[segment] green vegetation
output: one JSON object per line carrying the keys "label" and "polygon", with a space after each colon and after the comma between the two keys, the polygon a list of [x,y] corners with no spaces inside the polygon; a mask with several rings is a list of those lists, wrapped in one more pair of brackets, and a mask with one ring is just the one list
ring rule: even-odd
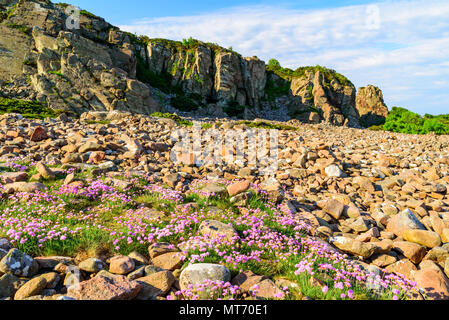
{"label": "green vegetation", "polygon": [[168,73],[157,74],[157,73],[151,71],[145,61],[137,54],[137,72],[136,76],[138,80],[142,82],[147,83],[156,88],[167,94],[171,94],[173,93],[178,95],[182,95],[184,90],[179,86],[172,86],[171,84],[172,80],[172,76]]}
{"label": "green vegetation", "polygon": [[192,99],[191,98],[184,95],[178,95],[178,96],[171,98],[171,105],[177,109],[181,111],[188,112],[192,111],[197,110],[199,106],[197,102]]}
{"label": "green vegetation", "polygon": [[27,35],[29,35],[29,34],[31,30],[31,28],[21,25],[11,23],[7,25],[8,27],[12,28],[17,29],[23,33]]}
{"label": "green vegetation", "polygon": [[24,65],[31,66],[31,67],[35,68],[37,67],[37,63],[35,61],[25,60],[23,62]]}
{"label": "green vegetation", "polygon": [[40,119],[49,118],[47,117],[54,118],[63,112],[61,111],[57,111],[49,108],[40,102],[34,101],[21,100],[4,98],[0,97],[0,114],[11,113],[16,113],[21,114],[25,117],[29,118]]}
{"label": "green vegetation", "polygon": [[334,70],[323,67],[318,65],[316,66],[312,66],[300,67],[294,70],[287,68],[283,68],[277,60],[271,59],[266,67],[266,70],[273,73],[286,80],[290,81],[294,78],[301,77],[305,76],[306,72],[309,71],[313,73],[319,71],[322,73],[327,84],[334,80],[338,81],[342,86],[349,86],[353,85],[346,77],[338,73]]}
{"label": "green vegetation", "polygon": [[193,122],[186,120],[174,114],[168,113],[154,112],[156,113],[151,114],[152,117],[156,117],[163,118],[171,119],[178,123],[178,125],[185,126],[193,126]]}
{"label": "green vegetation", "polygon": [[283,96],[288,95],[290,91],[290,82],[286,81],[285,80],[281,78],[277,78],[276,80],[270,79],[268,79],[265,88],[265,94],[264,100],[272,102],[273,101],[277,98]]}
{"label": "green vegetation", "polygon": [[449,115],[444,115],[434,116],[427,114],[423,117],[404,108],[393,107],[384,124],[370,127],[369,129],[378,131],[382,130],[401,133],[414,134],[425,134],[433,132],[438,135],[449,134]]}
{"label": "green vegetation", "polygon": [[80,14],[90,18],[97,18],[97,16],[85,10],[80,10]]}
{"label": "green vegetation", "polygon": [[211,49],[215,54],[221,52],[231,52],[236,54],[240,56],[241,55],[232,50],[232,46],[228,49],[222,47],[215,43],[206,42],[206,43],[190,37],[190,38],[179,41],[170,40],[162,38],[157,38],[147,39],[148,41],[147,43],[157,44],[161,44],[170,49],[177,51],[183,51],[187,50],[196,49],[201,45],[203,45]]}
{"label": "green vegetation", "polygon": [[229,101],[227,106],[223,108],[223,110],[228,116],[232,117],[241,118],[244,116],[244,112],[247,107],[249,106],[241,105],[236,101],[234,99],[233,101]]}
{"label": "green vegetation", "polygon": [[295,131],[299,129],[296,127],[280,124],[275,124],[263,121],[241,121],[237,123],[239,124],[243,124],[247,126],[248,127],[255,128],[273,130],[271,129],[280,130],[291,130]]}

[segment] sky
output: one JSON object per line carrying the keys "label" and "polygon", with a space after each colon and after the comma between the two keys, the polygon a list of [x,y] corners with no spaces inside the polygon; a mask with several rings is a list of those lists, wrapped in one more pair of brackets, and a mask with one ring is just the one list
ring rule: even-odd
{"label": "sky", "polygon": [[342,73],[358,87],[372,84],[382,89],[387,107],[400,106],[421,114],[449,114],[449,0],[412,0],[384,1],[362,0],[283,0],[277,1],[229,0],[217,2],[203,0],[195,1],[101,0],[74,0],[70,3],[106,19],[110,23],[124,30],[154,38],[166,38],[176,40],[192,37],[207,42],[214,42],[224,47],[229,47],[245,56],[256,56],[265,61],[275,57],[284,67],[295,69],[301,66],[322,65]]}

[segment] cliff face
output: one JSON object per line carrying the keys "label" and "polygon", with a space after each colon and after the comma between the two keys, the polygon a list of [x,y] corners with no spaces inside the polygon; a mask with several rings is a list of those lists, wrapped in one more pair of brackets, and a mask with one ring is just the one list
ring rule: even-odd
{"label": "cliff face", "polygon": [[80,28],[75,30],[68,29],[66,23],[68,17],[65,12],[66,5],[58,5],[45,1],[18,1],[17,4],[5,3],[0,26],[0,80],[10,83],[1,92],[13,98],[26,98],[48,103],[48,107],[79,113],[89,110],[121,110],[148,113],[159,109],[158,103],[150,95],[150,90],[146,85],[135,79],[136,73],[136,57],[128,36],[98,17],[84,12],[80,17]]}
{"label": "cliff face", "polygon": [[153,39],[149,42],[142,58],[146,60],[149,69],[158,74],[170,74],[172,86],[180,86],[186,94],[200,96],[203,103],[214,102],[223,107],[230,102],[236,102],[240,105],[245,105],[258,107],[263,96],[266,82],[265,63],[256,57],[245,58],[234,52],[217,46],[196,41],[191,44],[184,45],[179,42]]}
{"label": "cliff face", "polygon": [[304,75],[300,77],[294,77],[291,83],[291,96],[300,98],[298,102],[291,111],[296,112],[306,110],[312,110],[319,114],[322,120],[331,124],[340,126],[342,125],[355,126],[359,126],[359,116],[355,107],[355,96],[356,88],[350,83],[341,83],[336,79],[331,79],[326,74],[319,70],[305,70]]}
{"label": "cliff face", "polygon": [[384,103],[382,91],[378,88],[369,84],[367,87],[359,88],[356,101],[356,107],[360,115],[362,124],[367,127],[375,125],[383,124],[389,112],[387,107],[385,103]]}

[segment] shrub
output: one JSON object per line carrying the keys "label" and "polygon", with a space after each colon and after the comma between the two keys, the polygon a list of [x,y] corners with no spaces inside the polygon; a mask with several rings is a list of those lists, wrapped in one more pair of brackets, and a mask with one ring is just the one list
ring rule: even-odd
{"label": "shrub", "polygon": [[153,117],[164,118],[171,119],[178,123],[179,125],[184,126],[192,126],[193,124],[192,122],[187,120],[183,119],[177,115],[169,113],[166,113],[156,112],[150,115]]}
{"label": "shrub", "polygon": [[175,97],[171,98],[171,105],[177,109],[181,111],[190,112],[198,109],[198,104],[192,99],[186,96],[182,95],[178,95]]}
{"label": "shrub", "polygon": [[404,108],[393,107],[386,120],[383,129],[388,131],[395,132],[413,134],[426,134],[432,132],[436,134],[449,134],[449,115],[432,116],[427,114],[423,117]]}
{"label": "shrub", "polygon": [[245,108],[247,108],[247,106],[241,105],[236,101],[230,101],[227,106],[223,108],[223,110],[228,116],[232,117],[241,118],[243,117]]}
{"label": "shrub", "polygon": [[53,118],[58,116],[62,111],[56,111],[49,108],[40,102],[34,101],[21,100],[4,98],[0,97],[0,114],[11,113],[16,113],[21,114],[25,117],[29,118],[42,119],[49,117]]}

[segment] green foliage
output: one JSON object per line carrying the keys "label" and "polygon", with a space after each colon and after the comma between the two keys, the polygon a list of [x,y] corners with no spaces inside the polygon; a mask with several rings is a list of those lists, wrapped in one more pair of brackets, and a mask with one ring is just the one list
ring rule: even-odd
{"label": "green foliage", "polygon": [[35,61],[25,60],[23,62],[24,65],[27,65],[35,68],[37,67],[37,63]]}
{"label": "green foliage", "polygon": [[15,24],[10,23],[10,24],[6,25],[11,28],[17,29],[23,33],[27,35],[29,35],[29,34],[31,30],[29,27],[24,26],[16,24]]}
{"label": "green foliage", "polygon": [[[413,134],[426,134],[432,132],[439,135],[444,134],[449,134],[449,115],[432,116],[427,114],[423,117],[404,108],[393,107],[386,120],[382,128],[384,130],[394,132]],[[379,129],[379,127],[375,127],[374,129]]]}
{"label": "green foliage", "polygon": [[80,10],[80,14],[90,18],[97,18],[97,16],[85,10]]}
{"label": "green foliage", "polygon": [[137,54],[137,71],[136,76],[138,80],[142,82],[147,83],[156,88],[167,94],[175,93],[176,94],[184,94],[180,86],[171,86],[172,76],[167,73],[158,74],[150,70],[147,65],[145,61]]}
{"label": "green foliage", "polygon": [[306,72],[309,71],[313,73],[320,71],[323,75],[326,82],[329,83],[333,80],[337,81],[343,86],[349,86],[353,85],[346,77],[338,73],[334,70],[323,67],[318,65],[316,66],[312,66],[300,67],[293,71],[292,69],[282,67],[277,60],[271,59],[265,69],[274,73],[284,79],[290,81],[294,78],[299,78],[305,76]]}
{"label": "green foliage", "polygon": [[56,111],[45,106],[42,103],[35,101],[20,100],[4,98],[0,97],[0,114],[11,113],[16,113],[21,114],[25,117],[29,118],[42,119],[49,117],[54,118],[58,116],[62,111]]}
{"label": "green foliage", "polygon": [[186,120],[182,118],[177,115],[168,113],[167,113],[156,112],[150,115],[153,117],[164,118],[171,119],[178,123],[178,125],[185,126],[193,126],[193,123],[190,121]]}
{"label": "green foliage", "polygon": [[270,122],[258,121],[240,121],[239,124],[243,124],[247,126],[248,127],[255,128],[273,130],[271,129],[280,130],[290,130],[294,131],[298,130],[298,128],[286,125],[269,123]]}
{"label": "green foliage", "polygon": [[228,116],[232,117],[241,118],[243,117],[245,108],[247,108],[247,106],[241,105],[236,101],[230,101],[227,106],[223,108],[223,110]]}
{"label": "green foliage", "polygon": [[178,95],[175,97],[171,98],[171,105],[177,109],[181,111],[190,112],[198,109],[198,103],[196,102],[192,99],[186,96],[182,95]]}
{"label": "green foliage", "polygon": [[281,66],[278,60],[274,59],[270,59],[268,63],[268,66],[271,68],[276,69],[281,68]]}
{"label": "green foliage", "polygon": [[290,90],[290,83],[281,78],[275,80],[271,79],[268,79],[265,88],[265,93],[266,95],[264,100],[269,101],[273,101],[277,98],[283,96],[288,95]]}

